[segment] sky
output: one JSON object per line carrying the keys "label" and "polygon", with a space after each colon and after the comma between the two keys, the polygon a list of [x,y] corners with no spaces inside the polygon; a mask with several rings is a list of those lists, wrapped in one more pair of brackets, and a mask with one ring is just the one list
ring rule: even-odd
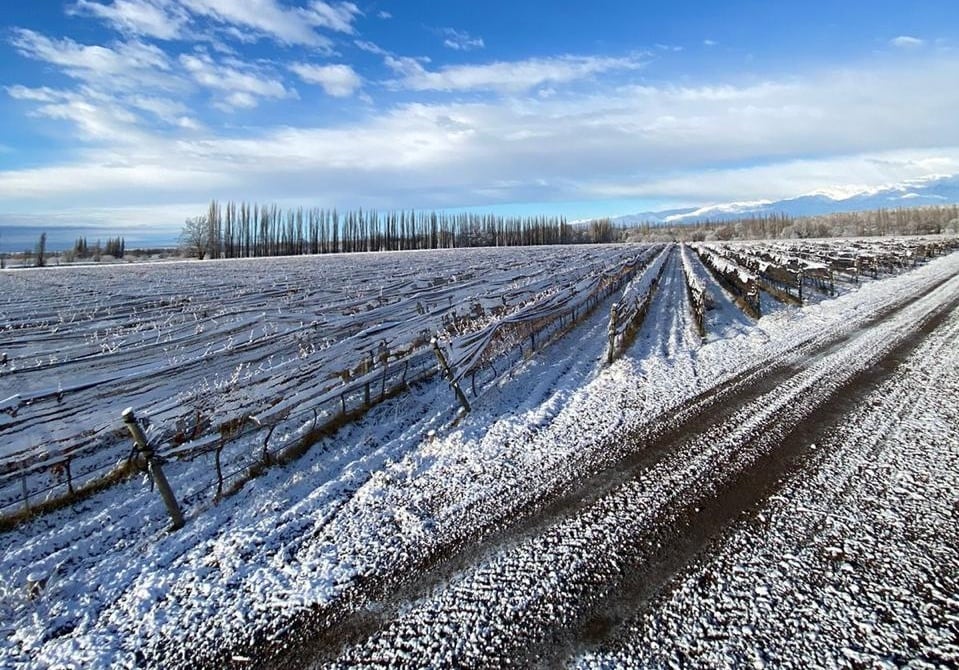
{"label": "sky", "polygon": [[959,4],[953,0],[709,1],[636,2],[360,0],[35,0],[4,3],[0,30],[0,243],[19,243],[18,231],[52,228],[142,241],[174,239],[186,217],[203,214],[210,199],[267,202],[298,206],[469,210],[513,214],[562,214],[572,219],[721,203],[779,199],[813,192],[844,193],[959,172]]}

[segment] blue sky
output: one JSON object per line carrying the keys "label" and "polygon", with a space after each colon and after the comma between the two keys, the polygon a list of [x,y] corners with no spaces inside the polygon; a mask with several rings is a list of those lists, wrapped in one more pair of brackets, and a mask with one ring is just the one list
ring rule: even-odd
{"label": "blue sky", "polygon": [[959,4],[951,1],[737,2],[398,2],[325,2],[316,0],[37,0],[5,4],[0,35],[0,242],[16,237],[16,227],[61,226],[146,239],[178,230],[185,217],[201,213],[209,199],[242,199],[327,207],[476,209],[500,212],[565,214],[572,219],[681,206],[781,198],[817,191],[844,193],[959,171]]}

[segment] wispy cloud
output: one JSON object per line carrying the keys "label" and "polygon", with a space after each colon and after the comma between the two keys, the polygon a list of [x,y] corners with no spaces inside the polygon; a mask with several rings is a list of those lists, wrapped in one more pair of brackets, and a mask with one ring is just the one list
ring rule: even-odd
{"label": "wispy cloud", "polygon": [[188,129],[194,130],[199,128],[199,123],[190,116],[192,110],[181,102],[169,98],[144,95],[132,95],[124,101],[133,108],[150,113],[158,120],[166,124]]}
{"label": "wispy cloud", "polygon": [[354,45],[361,50],[373,54],[383,56],[392,55],[390,52],[374,43],[367,40],[355,40]]}
{"label": "wispy cloud", "polygon": [[925,44],[924,40],[913,36],[901,35],[903,36],[898,36],[890,40],[890,44],[895,47],[902,48],[915,48],[923,46]]}
{"label": "wispy cloud", "polygon": [[38,102],[52,102],[59,98],[62,93],[48,87],[44,87],[32,88],[21,85],[9,86],[5,89],[10,97],[19,100]]}
{"label": "wispy cloud", "polygon": [[313,25],[326,28],[338,32],[349,34],[355,34],[354,20],[362,13],[356,5],[350,2],[344,2],[333,4],[318,0],[314,0],[307,11],[307,16]]}
{"label": "wispy cloud", "polygon": [[73,78],[96,84],[108,84],[112,88],[136,88],[148,85],[170,88],[176,88],[177,79],[170,74],[171,62],[166,53],[158,47],[134,39],[109,46],[80,44],[68,38],[53,39],[31,30],[18,28],[13,30],[11,43],[24,56],[60,67],[64,73]]}
{"label": "wispy cloud", "polygon": [[305,82],[321,86],[328,95],[335,97],[349,97],[362,87],[362,79],[351,66],[342,64],[322,65],[303,63],[294,63],[288,67]]}
{"label": "wispy cloud", "polygon": [[461,31],[451,28],[445,28],[440,32],[444,38],[444,46],[451,49],[461,51],[468,51],[485,48],[485,44],[482,37],[474,37],[465,31]]}
{"label": "wispy cloud", "polygon": [[188,15],[184,8],[167,0],[114,0],[109,5],[91,0],[77,0],[76,4],[67,9],[70,13],[94,16],[103,20],[119,31],[129,34],[166,40],[176,39],[182,36],[189,19]]}
{"label": "wispy cloud", "polygon": [[48,87],[32,88],[21,86],[7,87],[8,95],[17,100],[39,103],[31,113],[36,116],[65,121],[75,124],[78,139],[120,146],[139,143],[148,135],[138,125],[138,117],[116,98],[89,88],[84,88],[78,91],[52,89]]}
{"label": "wispy cloud", "polygon": [[[165,40],[184,40],[216,42],[215,33],[246,43],[265,37],[286,45],[307,46],[323,50],[331,49],[332,41],[317,30],[326,30],[336,33],[355,34],[355,21],[363,12],[352,2],[331,3],[320,0],[313,0],[304,6],[290,7],[277,0],[113,0],[78,0],[67,8],[70,14],[92,16],[102,20],[115,29],[126,34]],[[198,25],[199,19],[205,19],[213,24]]]}
{"label": "wispy cloud", "polygon": [[551,58],[539,58],[510,62],[495,62],[490,64],[449,66],[433,71],[427,70],[419,59],[387,56],[384,63],[401,77],[391,82],[392,87],[419,91],[456,91],[487,90],[509,92],[521,92],[545,84],[564,84],[615,70],[635,70],[643,66],[643,61],[636,57],[615,58],[611,57],[573,56],[568,55]]}
{"label": "wispy cloud", "polygon": [[[934,149],[901,150],[875,153],[862,153],[805,159],[786,160],[772,164],[722,168],[708,171],[678,171],[636,183],[603,182],[586,189],[593,197],[614,198],[644,198],[669,197],[697,203],[707,202],[750,201],[788,198],[813,193],[826,193],[834,197],[845,196],[913,180],[920,181],[932,177],[959,173],[959,145]],[[757,183],[762,185],[762,192],[756,188]]]}
{"label": "wispy cloud", "polygon": [[333,44],[328,37],[317,32],[318,28],[350,34],[355,32],[352,22],[362,13],[355,4],[349,2],[331,3],[315,0],[306,7],[288,7],[275,0],[247,0],[240,2],[233,0],[179,0],[192,14],[214,20],[231,28],[235,38],[266,36],[285,45],[301,45],[328,50]]}
{"label": "wispy cloud", "polygon": [[250,108],[257,106],[259,98],[283,99],[297,96],[295,90],[289,89],[277,78],[264,73],[254,66],[231,59],[229,65],[217,62],[209,55],[200,53],[195,55],[184,54],[180,56],[179,61],[197,83],[212,90],[224,93],[226,97],[216,101],[214,105],[228,112],[236,108]]}
{"label": "wispy cloud", "polygon": [[318,34],[299,12],[283,7],[273,0],[251,0],[247,2],[236,2],[232,0],[180,0],[195,15],[204,16],[237,29],[250,30],[255,34],[265,35],[285,44],[309,45],[319,47],[329,47],[331,43],[329,39]]}
{"label": "wispy cloud", "polygon": [[[163,202],[203,202],[211,196],[377,206],[444,206],[619,197],[684,199],[691,203],[783,197],[840,183],[877,184],[959,168],[959,126],[952,111],[959,105],[959,92],[940,83],[959,79],[959,55],[941,49],[919,48],[906,60],[877,56],[853,68],[798,69],[778,76],[675,77],[666,82],[644,68],[656,58],[650,54],[570,54],[450,65],[467,57],[444,49],[478,48],[482,38],[460,31],[434,33],[430,60],[393,52],[380,45],[403,43],[385,35],[381,44],[361,33],[363,13],[355,3],[300,0],[71,0],[72,13],[100,21],[117,32],[114,39],[92,45],[17,28],[6,36],[18,53],[49,67],[24,69],[24,78],[5,87],[9,105],[44,120],[43,131],[58,122],[68,129],[59,160],[46,166],[0,170],[0,198],[7,211],[76,208],[79,214],[155,202],[158,223]],[[333,104],[322,95],[345,99],[336,105],[354,110],[328,125],[296,112],[271,122],[266,102],[299,98],[313,105]],[[920,38],[900,36],[901,46],[923,46]],[[204,115],[211,104],[236,116]],[[376,65],[381,60],[389,74],[377,82]],[[354,104],[374,92],[379,104]],[[64,77],[44,78],[51,68]],[[333,45],[346,48],[333,59]],[[664,44],[656,53],[676,50]]]}
{"label": "wispy cloud", "polygon": [[[537,199],[581,199],[614,197],[681,198],[692,203],[722,199],[748,200],[783,197],[843,183],[880,184],[959,168],[959,129],[949,111],[959,105],[959,91],[945,90],[935,97],[921,94],[936,83],[959,77],[959,59],[939,56],[909,67],[878,63],[874,66],[745,84],[732,82],[695,86],[599,86],[591,95],[560,90],[546,99],[534,96],[466,103],[404,104],[370,117],[332,127],[282,127],[235,135],[210,132],[172,144],[147,137],[123,151],[124,163],[116,165],[116,150],[89,152],[80,164],[36,170],[0,172],[0,199],[23,202],[30,197],[52,203],[77,197],[77,189],[64,180],[77,179],[88,185],[83,199],[112,198],[121,187],[149,194],[166,194],[175,188],[180,197],[202,200],[210,195],[367,204],[377,206],[452,206],[468,202],[522,202]],[[19,96],[41,100],[56,96],[48,90],[17,90]],[[761,166],[737,167],[759,155],[765,157]],[[890,85],[902,94],[889,99]]]}

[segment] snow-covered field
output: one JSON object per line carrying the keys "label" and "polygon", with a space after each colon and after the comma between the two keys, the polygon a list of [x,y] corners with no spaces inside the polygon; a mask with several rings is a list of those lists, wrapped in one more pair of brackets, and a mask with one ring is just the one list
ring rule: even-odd
{"label": "snow-covered field", "polygon": [[[693,326],[681,253],[675,246],[563,335],[471,398],[472,412],[459,417],[449,386],[439,377],[419,382],[318,443],[296,462],[269,469],[234,495],[213,503],[208,460],[169,461],[166,472],[186,511],[187,526],[171,534],[162,504],[146,479],[136,477],[0,535],[0,666],[171,667],[329,663],[496,665],[560,659],[587,665],[666,664],[678,658],[708,666],[752,662],[757,647],[772,661],[789,664],[822,640],[849,648],[823,651],[822,662],[869,662],[876,647],[893,649],[889,659],[955,654],[944,632],[955,629],[956,574],[955,535],[930,532],[955,515],[956,451],[955,302],[959,294],[959,254],[941,256],[902,273],[835,284],[836,297],[812,290],[803,308],[769,300],[759,321],[746,317],[693,253],[686,260],[711,297],[704,339]],[[596,248],[477,250],[3,274],[5,324],[3,347],[12,362],[0,375],[0,394],[18,407],[0,423],[3,455],[29,452],[134,403],[161,424],[202,391],[221,393],[210,406],[238,411],[259,398],[307,401],[323,392],[342,362],[365,354],[387,333],[393,350],[421,334],[462,323],[478,301],[472,333],[579,282],[655,250],[612,246]],[[751,520],[734,525],[692,565],[677,561],[658,582],[643,566],[670,562],[657,554],[732,486],[792,439],[796,428],[915,340],[906,360],[845,412],[805,466]],[[609,305],[650,285],[647,274],[662,271],[644,323],[620,360],[605,367]],[[880,601],[896,612],[914,606],[916,617],[866,617]],[[650,593],[633,602],[629,574],[648,575]],[[590,618],[614,605],[622,622],[596,629]],[[858,606],[863,625],[836,638],[836,622],[848,621]],[[882,572],[898,558],[909,564],[892,581]],[[717,623],[711,617],[732,601],[739,608]],[[911,588],[929,573],[934,591]],[[863,573],[863,584],[848,576],[847,563]],[[925,646],[906,642],[917,626]],[[249,371],[227,385],[236,364]],[[811,613],[794,623],[805,597]],[[806,642],[788,643],[794,628]]]}
{"label": "snow-covered field", "polygon": [[482,330],[489,322],[522,312],[525,306],[557,297],[568,302],[573,289],[590,286],[609,271],[654,251],[646,247],[601,246],[585,248],[491,249],[168,264],[160,266],[113,266],[0,273],[0,307],[3,363],[0,372],[0,514],[22,505],[20,473],[26,470],[28,495],[36,501],[67,490],[62,464],[69,461],[74,485],[109,471],[129,453],[128,438],[118,421],[120,411],[129,406],[151,422],[157,449],[164,453],[197,437],[216,433],[218,427],[254,414],[261,425],[285,413],[307,410],[335,411],[344,383],[387,363],[394,374],[408,379],[436,363],[428,343],[435,334],[447,339]]}

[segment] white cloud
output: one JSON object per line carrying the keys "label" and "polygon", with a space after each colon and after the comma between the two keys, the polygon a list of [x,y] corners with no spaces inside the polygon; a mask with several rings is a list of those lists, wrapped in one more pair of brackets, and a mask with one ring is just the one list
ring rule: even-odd
{"label": "white cloud", "polygon": [[187,116],[181,116],[176,120],[176,124],[182,129],[190,131],[197,131],[202,129],[202,124],[194,118]]}
{"label": "white cloud", "polygon": [[354,3],[344,2],[334,4],[315,0],[306,8],[288,7],[274,0],[179,0],[193,14],[212,19],[231,28],[230,34],[243,41],[254,36],[244,32],[252,30],[255,35],[266,35],[283,44],[309,46],[320,49],[329,50],[333,42],[327,37],[318,33],[316,29],[320,28],[351,34],[355,32],[353,22],[361,13]]}
{"label": "white cloud", "polygon": [[[551,96],[539,97],[545,86],[534,87],[529,94],[430,104],[406,104],[327,127],[245,128],[241,131],[195,128],[188,133],[172,129],[106,139],[115,128],[137,131],[138,125],[110,115],[110,101],[91,97],[74,99],[48,88],[8,87],[8,95],[71,120],[103,135],[97,144],[82,147],[63,165],[37,169],[0,171],[0,200],[9,208],[101,207],[119,200],[131,205],[171,197],[202,202],[212,196],[350,206],[442,207],[469,204],[634,197],[679,200],[690,204],[779,198],[844,184],[874,186],[928,175],[959,172],[959,121],[952,112],[959,104],[959,90],[940,83],[959,79],[959,55],[929,52],[918,55],[922,62],[898,63],[882,57],[856,67],[763,79],[722,80],[685,85],[655,84],[615,86],[599,78],[589,94],[554,85]],[[198,71],[224,84],[203,83],[223,94],[224,104],[241,105],[292,94],[280,81],[269,86],[270,75],[235,62],[216,63],[207,56],[194,56]],[[257,75],[243,87],[226,87],[225,69]],[[497,81],[485,75],[454,81],[461,86]]]}
{"label": "white cloud", "polygon": [[38,102],[52,102],[60,98],[61,93],[48,87],[32,88],[20,85],[6,87],[7,92],[13,99]]}
{"label": "white cloud", "polygon": [[441,31],[444,37],[444,46],[451,49],[461,51],[468,51],[476,49],[481,49],[485,47],[484,40],[480,37],[472,37],[468,32],[456,30],[452,28],[445,28]]}
{"label": "white cloud", "polygon": [[155,46],[135,40],[117,43],[112,46],[90,45],[80,44],[68,38],[57,40],[27,29],[15,28],[13,32],[12,44],[24,56],[59,66],[69,77],[95,84],[105,84],[112,88],[138,88],[148,85],[176,88],[176,78],[170,75],[171,63],[166,54]]}
{"label": "white cloud", "polygon": [[151,113],[158,118],[168,123],[175,124],[179,122],[179,118],[183,116],[188,110],[186,106],[180,102],[166,98],[157,97],[145,95],[134,95],[127,99],[128,103],[137,108]]}
{"label": "white cloud", "polygon": [[[145,140],[143,153],[125,159],[113,151],[101,150],[85,153],[82,159],[60,165],[0,172],[0,194],[10,212],[18,201],[41,201],[55,209],[53,201],[60,197],[63,206],[108,207],[147,201],[162,202],[164,198],[185,193],[199,194],[238,184],[235,177],[207,166],[177,164],[162,152],[163,147]],[[209,196],[201,196],[197,199],[202,202]]]}
{"label": "white cloud", "polygon": [[391,19],[393,16],[390,12],[383,10],[377,12],[377,18],[385,20]]}
{"label": "white cloud", "polygon": [[314,0],[310,5],[308,15],[313,25],[348,34],[355,34],[353,23],[362,13],[356,5],[350,2],[343,2],[335,4]]}
{"label": "white cloud", "polygon": [[691,172],[679,172],[638,182],[606,182],[587,189],[593,197],[610,198],[656,198],[665,196],[696,203],[710,203],[757,199],[759,194],[766,200],[775,200],[816,193],[826,194],[832,197],[846,197],[870,190],[914,180],[921,180],[930,176],[959,174],[959,145],[931,150],[924,149],[843,155],[812,159],[790,160],[764,165]]}
{"label": "white cloud", "polygon": [[233,0],[182,0],[183,4],[194,14],[208,17],[223,23],[250,29],[269,35],[286,44],[329,45],[329,41],[316,34],[310,25],[296,12],[282,7],[273,0],[250,0],[246,2],[237,2]]}
{"label": "white cloud", "polygon": [[209,55],[200,53],[196,55],[182,54],[178,60],[196,82],[208,88],[227,93],[225,100],[216,104],[221,108],[227,110],[235,108],[251,108],[257,106],[259,98],[283,99],[296,96],[296,91],[286,88],[282,82],[234,59],[229,59],[229,66],[214,61]]}
{"label": "white cloud", "polygon": [[497,62],[480,65],[465,65],[444,67],[437,71],[428,71],[418,59],[386,56],[385,64],[402,78],[391,82],[394,87],[419,91],[433,90],[438,91],[492,90],[510,92],[519,92],[531,89],[543,84],[563,84],[615,70],[628,70],[641,68],[643,63],[637,58],[631,57],[620,58],[583,56],[561,56],[550,58],[539,58],[510,62]]}
{"label": "white cloud", "polygon": [[374,43],[366,40],[355,40],[354,43],[356,47],[363,51],[377,55],[384,56],[389,55],[391,53]]}
{"label": "white cloud", "polygon": [[7,87],[8,94],[13,98],[19,100],[40,103],[31,113],[35,116],[72,122],[76,127],[78,138],[85,141],[102,142],[118,145],[141,142],[146,134],[137,127],[138,117],[116,98],[89,88],[83,88],[77,91],[52,89],[48,87],[32,88],[21,86]]}
{"label": "white cloud", "polygon": [[239,109],[250,109],[256,107],[258,102],[254,95],[245,91],[235,91],[229,93],[223,101],[214,102],[214,106],[222,110],[230,112]]}
{"label": "white cloud", "polygon": [[329,65],[319,65],[303,63],[294,63],[288,67],[303,80],[308,83],[320,85],[328,95],[335,97],[348,97],[354,94],[362,85],[362,78],[348,65],[341,64]]}
{"label": "white cloud", "polygon": [[890,42],[892,46],[900,48],[914,48],[922,46],[925,44],[924,40],[911,36],[906,36],[904,35],[893,38]]}
{"label": "white cloud", "polygon": [[714,40],[710,39],[704,39],[703,41],[703,45],[707,47],[713,47],[718,45],[718,42]]}
{"label": "white cloud", "polygon": [[189,19],[183,8],[167,0],[114,0],[109,5],[91,0],[77,0],[77,4],[68,10],[74,13],[88,14],[102,19],[121,32],[167,40],[177,39],[182,36],[183,31]]}

